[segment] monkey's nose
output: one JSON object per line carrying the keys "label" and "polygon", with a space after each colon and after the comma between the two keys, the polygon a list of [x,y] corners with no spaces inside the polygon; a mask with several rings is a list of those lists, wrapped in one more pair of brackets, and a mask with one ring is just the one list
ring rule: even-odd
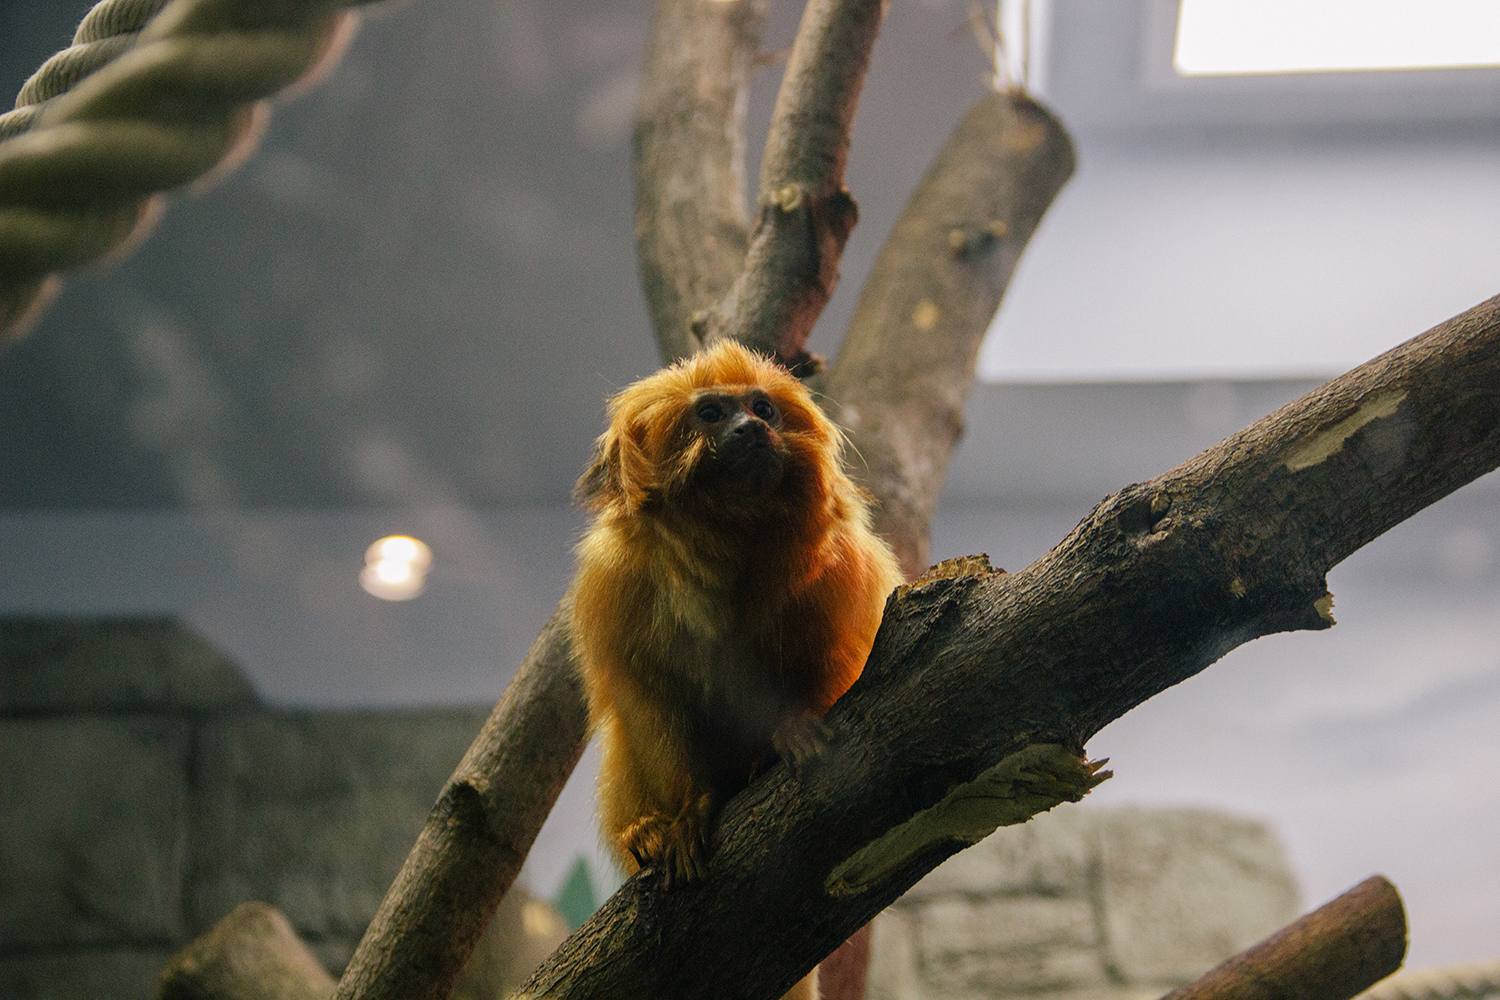
{"label": "monkey's nose", "polygon": [[730,437],[740,446],[747,447],[768,445],[770,440],[767,425],[760,419],[750,414],[741,412],[732,419],[728,432]]}

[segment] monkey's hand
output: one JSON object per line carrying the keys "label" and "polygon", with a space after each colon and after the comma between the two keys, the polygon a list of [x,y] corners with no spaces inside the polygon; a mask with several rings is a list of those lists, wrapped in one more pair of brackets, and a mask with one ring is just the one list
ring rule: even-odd
{"label": "monkey's hand", "polygon": [[648,814],[626,827],[619,835],[619,843],[635,860],[642,869],[655,869],[661,873],[665,887],[669,888],[678,881],[692,883],[706,878],[708,851],[707,839],[716,804],[711,793],[706,793],[689,803],[675,818],[659,813]]}
{"label": "monkey's hand", "polygon": [[783,720],[772,733],[772,745],[779,757],[786,762],[793,772],[798,774],[828,748],[832,735],[827,725],[819,717],[796,715]]}

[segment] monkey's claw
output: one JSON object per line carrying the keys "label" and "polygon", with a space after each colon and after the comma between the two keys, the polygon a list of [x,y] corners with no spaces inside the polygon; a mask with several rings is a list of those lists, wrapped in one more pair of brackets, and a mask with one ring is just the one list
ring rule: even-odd
{"label": "monkey's claw", "polygon": [[798,716],[785,721],[772,733],[772,744],[778,755],[795,773],[799,773],[808,765],[827,750],[832,738],[832,730],[818,717]]}
{"label": "monkey's claw", "polygon": [[675,818],[656,813],[646,816],[627,827],[620,835],[620,843],[642,869],[653,869],[660,873],[665,887],[669,888],[678,883],[691,883],[704,880],[707,876],[708,843],[707,838],[714,809],[713,796],[706,794],[685,807]]}

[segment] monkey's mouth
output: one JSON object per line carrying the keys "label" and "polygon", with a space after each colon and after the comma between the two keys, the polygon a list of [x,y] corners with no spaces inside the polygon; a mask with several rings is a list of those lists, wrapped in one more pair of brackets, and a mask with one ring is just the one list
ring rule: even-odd
{"label": "monkey's mouth", "polygon": [[767,490],[774,488],[780,481],[783,469],[782,457],[769,442],[757,442],[752,444],[720,453],[719,471],[725,481],[744,489]]}

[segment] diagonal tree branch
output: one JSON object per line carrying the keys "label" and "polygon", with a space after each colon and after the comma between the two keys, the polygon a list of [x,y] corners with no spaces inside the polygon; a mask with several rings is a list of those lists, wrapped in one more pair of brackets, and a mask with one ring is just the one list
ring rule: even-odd
{"label": "diagonal tree branch", "polygon": [[705,345],[726,336],[778,357],[796,369],[806,363],[804,344],[835,285],[844,245],[858,215],[843,180],[854,113],[884,10],[884,0],[808,0],[775,107],[760,174],[756,222],[743,269],[727,296],[700,318],[694,331]]}
{"label": "diagonal tree branch", "polygon": [[1382,876],[1374,876],[1225,962],[1196,981],[1169,993],[1163,1000],[1261,1000],[1272,997],[1315,997],[1321,1000],[1349,1000],[1396,971],[1404,960],[1407,943],[1407,926],[1404,907],[1396,888]]}
{"label": "diagonal tree branch", "polygon": [[662,356],[668,363],[695,352],[700,345],[691,331],[693,318],[724,296],[743,268],[749,239],[745,192],[744,116],[748,89],[770,0],[737,0],[707,3],[697,0],[658,0],[643,70],[641,98],[634,133],[635,218],[637,255],[644,290]]}
{"label": "diagonal tree branch", "polygon": [[986,95],[969,110],[925,175],[889,236],[865,284],[835,366],[826,381],[827,408],[850,435],[857,477],[879,501],[875,526],[892,544],[909,579],[929,565],[928,529],[962,425],[963,405],[974,376],[978,349],[1027,241],[1074,168],[1073,145],[1057,119],[1028,96],[1015,91]]}
{"label": "diagonal tree branch", "polygon": [[[779,766],[727,805],[714,837],[709,877],[701,884],[665,893],[649,872],[635,876],[539,970],[522,995],[548,998],[773,997],[966,841],[934,818],[946,796],[1041,743],[1079,750],[1093,733],[1149,697],[1197,673],[1234,647],[1264,634],[1332,625],[1324,575],[1330,567],[1402,519],[1500,464],[1500,302],[1499,296],[1321,387],[1169,472],[1107,498],[1054,550],[1017,574],[981,573],[934,580],[902,591],[890,602],[864,675],[828,715],[836,743],[800,778]],[[927,832],[852,881],[839,872],[902,824]]]}
{"label": "diagonal tree branch", "polygon": [[415,845],[350,960],[334,994],[335,998],[410,1000],[446,998],[498,904],[515,879],[540,828],[586,744],[586,713],[580,679],[572,664],[567,626],[569,601],[566,597],[533,645],[515,677],[441,793]]}

